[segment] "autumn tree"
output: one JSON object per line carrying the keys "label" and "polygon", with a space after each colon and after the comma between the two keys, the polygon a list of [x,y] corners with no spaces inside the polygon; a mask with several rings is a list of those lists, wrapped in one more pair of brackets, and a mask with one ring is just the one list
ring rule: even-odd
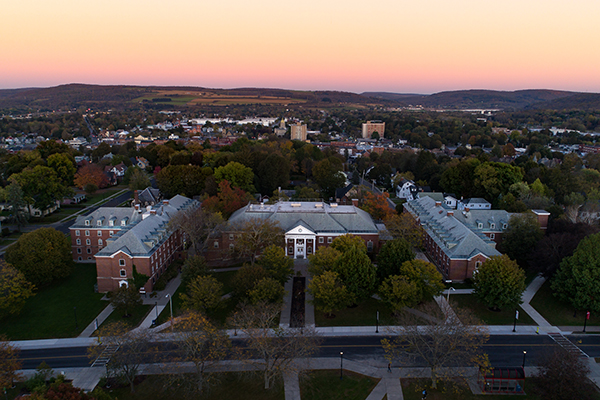
{"label": "autumn tree", "polygon": [[162,168],[156,176],[157,185],[166,198],[170,198],[176,195],[181,194],[191,198],[202,193],[205,187],[205,183],[212,174],[212,169],[208,167],[202,167],[195,165],[169,165],[165,168]]}
{"label": "autumn tree", "polygon": [[75,173],[77,169],[75,163],[74,158],[70,154],[66,153],[57,153],[50,155],[47,159],[47,166],[55,171],[58,178],[63,185],[67,187],[72,185]]}
{"label": "autumn tree", "polygon": [[199,276],[209,275],[210,273],[208,266],[204,257],[200,255],[195,255],[187,258],[184,262],[182,268],[182,272],[181,277],[182,285],[186,286],[194,279]]}
{"label": "autumn tree", "polygon": [[247,292],[251,303],[253,304],[268,303],[282,304],[285,293],[283,285],[278,281],[271,277],[266,277],[257,281],[251,289]]}
{"label": "autumn tree", "polygon": [[366,253],[357,247],[353,246],[338,258],[332,270],[338,273],[344,285],[346,286],[356,302],[362,301],[369,297],[374,292],[377,278],[375,268]]}
{"label": "autumn tree", "polygon": [[390,363],[394,360],[399,361],[401,365],[409,365],[417,360],[426,364],[430,371],[432,388],[436,388],[439,380],[453,379],[457,376],[467,377],[470,367],[488,367],[489,363],[482,347],[487,341],[489,336],[485,327],[469,313],[460,309],[452,311],[440,309],[436,302],[428,302],[418,307],[418,314],[404,310],[397,313],[396,318],[396,324],[390,328],[391,339],[386,338],[381,341],[387,358]]}
{"label": "autumn tree", "polygon": [[503,240],[501,246],[501,250],[518,263],[521,267],[527,266],[527,261],[531,252],[535,247],[540,239],[544,236],[535,214],[530,213],[510,216],[508,226],[503,235]]}
{"label": "autumn tree", "polygon": [[440,294],[444,288],[442,280],[443,278],[441,274],[433,264],[424,260],[414,259],[415,260],[406,261],[400,266],[399,275],[406,277],[409,281],[414,282],[418,290],[418,302],[430,299]]}
{"label": "autumn tree", "polygon": [[363,204],[361,208],[370,214],[373,219],[378,220],[386,220],[396,213],[394,209],[388,204],[389,194],[385,192],[381,194],[374,194],[366,191]]}
{"label": "autumn tree", "polygon": [[196,255],[202,254],[207,247],[210,238],[218,234],[223,225],[224,221],[221,214],[213,212],[203,207],[190,207],[179,211],[172,216],[169,222],[169,228],[172,230],[180,230],[185,234],[185,238],[190,244]]}
{"label": "autumn tree", "polygon": [[12,219],[19,231],[24,226],[25,226],[29,218],[29,213],[26,211],[27,207],[27,203],[24,197],[24,193],[19,184],[15,182],[11,182],[4,190],[4,196],[5,200],[9,205],[11,209],[12,215]]}
{"label": "autumn tree", "polygon": [[71,273],[73,264],[70,243],[64,234],[53,228],[39,228],[37,230],[24,234],[11,246],[6,249],[5,258],[8,263],[12,265],[22,273],[28,281],[39,287],[46,285],[57,279],[66,277]]}
{"label": "autumn tree", "polygon": [[396,275],[399,273],[401,265],[406,261],[414,260],[415,256],[412,247],[405,239],[395,239],[385,243],[382,247],[377,255],[377,272],[379,281],[383,281],[387,277],[391,275]]}
{"label": "autumn tree", "polygon": [[9,315],[14,315],[19,314],[27,299],[34,295],[35,286],[26,280],[22,273],[4,261],[0,261],[0,319]]}
{"label": "autumn tree", "polygon": [[19,379],[21,375],[17,372],[22,368],[22,362],[19,356],[20,351],[17,347],[11,344],[6,336],[0,335],[0,387],[5,388],[9,388],[13,386],[15,381]]}
{"label": "autumn tree", "polygon": [[92,360],[96,360],[102,353],[106,347],[116,348],[118,350],[112,354],[109,361],[106,365],[107,372],[123,378],[129,383],[131,393],[135,392],[134,380],[138,373],[140,365],[147,362],[148,357],[153,351],[150,341],[149,331],[144,329],[136,330],[130,330],[129,326],[122,322],[116,322],[100,328],[98,339],[99,342],[88,348],[88,355]]}
{"label": "autumn tree", "polygon": [[424,230],[407,211],[404,213],[393,215],[387,220],[385,222],[386,229],[394,239],[404,239],[413,247],[418,249],[422,247],[423,243]]}
{"label": "autumn tree", "polygon": [[215,168],[214,172],[214,176],[217,183],[224,181],[228,181],[232,187],[236,187],[241,189],[246,192],[253,193],[255,190],[253,183],[254,179],[254,174],[252,169],[240,163],[233,161],[224,166]]}
{"label": "autumn tree", "polygon": [[314,304],[315,308],[325,313],[328,317],[332,317],[332,313],[352,304],[353,300],[352,296],[344,285],[339,277],[338,273],[331,271],[325,271],[321,274],[313,277],[308,286],[308,291],[313,297],[312,303]]}
{"label": "autumn tree", "polygon": [[184,307],[195,311],[206,312],[214,310],[220,306],[223,289],[223,284],[212,276],[199,276],[190,281],[187,287],[187,293],[182,293],[180,296],[183,302]]}
{"label": "autumn tree", "polygon": [[349,251],[353,247],[365,253],[368,252],[364,240],[360,236],[356,236],[351,234],[345,234],[335,238],[332,242],[330,246],[334,249],[342,253]]}
{"label": "autumn tree", "polygon": [[257,282],[262,279],[268,277],[267,271],[262,267],[256,264],[254,265],[244,264],[235,274],[232,280],[232,284],[235,296],[239,299],[243,299],[248,297],[248,292],[253,289]]}
{"label": "autumn tree", "polygon": [[396,312],[399,311],[405,307],[411,307],[417,305],[420,300],[420,296],[419,289],[416,282],[412,281],[405,276],[395,275],[391,275],[384,279],[380,286],[378,291],[381,298],[384,302],[389,303]]}
{"label": "autumn tree", "polygon": [[255,305],[246,305],[240,308],[231,318],[231,324],[244,333],[245,340],[253,365],[260,366],[264,381],[264,389],[271,389],[274,377],[289,373],[298,372],[304,363],[296,362],[300,359],[306,359],[317,353],[319,341],[314,330],[306,327],[302,330],[293,328],[285,329],[277,325],[277,320],[281,309],[280,305],[262,303]]}
{"label": "autumn tree", "polygon": [[333,197],[336,189],[344,186],[346,178],[342,173],[342,163],[337,157],[330,157],[318,162],[312,167],[312,173],[321,190],[321,193],[327,198]]}
{"label": "autumn tree", "polygon": [[275,245],[271,245],[266,247],[256,262],[256,263],[264,268],[270,276],[281,284],[285,284],[289,279],[293,273],[294,269],[294,265],[293,260],[285,255],[285,251],[279,246]]}
{"label": "autumn tree", "polygon": [[237,210],[248,204],[249,201],[253,200],[252,196],[241,189],[236,187],[232,187],[228,181],[224,180],[218,184],[218,192],[216,196],[212,196],[206,199],[203,203],[203,208],[215,212],[219,212],[226,218],[228,218]]}
{"label": "autumn tree", "polygon": [[80,168],[74,177],[74,185],[83,190],[87,185],[94,185],[98,188],[104,188],[108,186],[108,180],[103,170],[99,165],[95,164],[87,164]]}
{"label": "autumn tree", "polygon": [[130,167],[126,172],[126,176],[128,173],[128,178],[127,182],[129,189],[133,191],[138,190],[143,190],[151,185],[150,180],[145,172],[140,169],[142,168],[136,167]]}
{"label": "autumn tree", "polygon": [[21,173],[11,175],[9,181],[17,183],[21,188],[23,192],[25,200],[30,207],[30,214],[32,206],[40,210],[44,210],[52,206],[70,192],[69,188],[62,183],[54,170],[48,167],[38,165],[33,168],[26,168]]}
{"label": "autumn tree", "polygon": [[256,260],[256,256],[269,246],[274,245],[279,246],[283,245],[284,237],[283,231],[279,226],[277,221],[257,219],[250,219],[234,225],[230,227],[230,231],[235,232],[236,236],[233,252],[236,256],[243,258],[250,258],[252,265]]}
{"label": "autumn tree", "polygon": [[178,349],[179,361],[194,364],[194,374],[177,373],[174,377],[178,384],[180,381],[191,389],[189,392],[196,395],[204,393],[214,382],[216,378],[214,374],[208,374],[207,370],[225,358],[231,345],[230,341],[225,332],[214,326],[203,314],[190,311],[181,316],[175,327],[176,331],[173,335],[173,342]]}
{"label": "autumn tree", "polygon": [[526,286],[525,283],[525,274],[515,261],[512,260],[506,255],[492,257],[480,266],[477,271],[473,276],[474,294],[486,304],[490,308],[494,310],[499,310],[506,307],[515,308],[522,302],[521,298]]}
{"label": "autumn tree", "polygon": [[314,276],[320,275],[326,271],[331,270],[335,264],[337,260],[342,253],[330,246],[319,248],[313,255],[309,255],[309,272]]}

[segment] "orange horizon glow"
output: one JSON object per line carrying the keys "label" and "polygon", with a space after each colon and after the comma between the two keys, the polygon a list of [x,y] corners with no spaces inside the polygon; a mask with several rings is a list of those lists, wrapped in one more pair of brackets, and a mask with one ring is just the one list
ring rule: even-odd
{"label": "orange horizon glow", "polygon": [[375,0],[368,2],[353,0],[307,0],[293,4],[272,0],[243,1],[225,0],[212,4],[188,0],[174,0],[168,3],[151,0],[105,1],[96,3],[62,0],[51,2],[21,0],[4,6],[0,19],[0,88],[43,87],[72,83],[174,86],[195,86],[221,88],[246,87],[270,87],[305,90],[381,91],[411,93],[430,93],[448,90],[473,89],[515,90],[536,88],[590,92],[600,92],[600,54],[595,49],[600,33],[597,17],[600,13],[600,2],[589,0],[560,1],[556,0],[506,0],[502,2],[424,0],[410,3],[399,0]]}

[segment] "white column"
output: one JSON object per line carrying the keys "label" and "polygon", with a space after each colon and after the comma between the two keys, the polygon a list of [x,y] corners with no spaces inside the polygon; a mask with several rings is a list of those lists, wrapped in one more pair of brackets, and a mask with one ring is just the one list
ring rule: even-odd
{"label": "white column", "polygon": [[314,255],[316,251],[316,236],[314,236],[313,239],[313,249],[312,254]]}
{"label": "white column", "polygon": [[284,245],[285,255],[288,256],[288,239],[289,238],[285,237],[285,243]]}
{"label": "white column", "polygon": [[297,243],[296,244],[297,239],[295,238],[293,239],[294,241],[293,251],[294,257],[292,258],[296,259],[297,257],[297,247],[296,249]]}

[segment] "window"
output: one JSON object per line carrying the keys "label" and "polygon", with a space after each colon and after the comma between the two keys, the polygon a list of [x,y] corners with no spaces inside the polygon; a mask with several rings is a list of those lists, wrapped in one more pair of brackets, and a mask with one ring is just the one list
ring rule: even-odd
{"label": "window", "polygon": [[80,230],[76,230],[76,232],[75,230],[76,236],[80,236]]}
{"label": "window", "polygon": [[324,237],[319,237],[319,243],[324,243]]}
{"label": "window", "polygon": [[102,220],[98,220],[97,222],[97,226],[101,226],[102,224]]}
{"label": "window", "polygon": [[219,247],[219,243],[218,241],[214,241],[213,246],[218,249]]}
{"label": "window", "polygon": [[293,255],[293,246],[289,246],[288,249],[288,255]]}
{"label": "window", "polygon": [[234,234],[229,234],[229,240],[234,240]]}
{"label": "window", "polygon": [[332,243],[332,237],[328,237],[327,239],[327,243]]}
{"label": "window", "polygon": [[234,245],[232,242],[229,246],[230,251],[231,250],[234,250]]}
{"label": "window", "polygon": [[98,246],[102,246],[103,244],[103,243],[102,239],[98,239]]}
{"label": "window", "polygon": [[86,220],[85,223],[86,226],[89,226],[90,225],[90,221],[88,220]]}
{"label": "window", "polygon": [[478,223],[477,225],[478,229],[483,229],[483,223]]}
{"label": "window", "polygon": [[86,245],[91,245],[91,240],[90,239],[86,239]]}
{"label": "window", "polygon": [[490,225],[490,229],[495,229],[495,223],[491,223]]}
{"label": "window", "polygon": [[115,231],[110,231],[109,234],[109,236],[113,236],[114,232]]}
{"label": "window", "polygon": [[114,220],[109,220],[109,226],[112,226],[110,227],[114,226]]}
{"label": "window", "polygon": [[89,256],[86,258],[89,260],[93,259]]}
{"label": "window", "polygon": [[76,243],[77,245],[81,245],[81,239],[77,238],[79,239],[76,239]]}
{"label": "window", "polygon": [[122,277],[126,277],[127,275],[126,271],[125,269],[121,269],[120,272],[120,276]]}
{"label": "window", "polygon": [[367,243],[367,248],[368,252],[372,252],[373,250],[373,242],[369,240]]}
{"label": "window", "polygon": [[121,226],[126,226],[126,221],[124,220],[121,221]]}
{"label": "window", "polygon": [[97,236],[102,236],[102,231],[100,230],[97,231]]}
{"label": "window", "polygon": [[505,222],[502,227],[502,229],[507,229],[507,225]]}
{"label": "window", "polygon": [[77,251],[78,254],[81,254],[82,253],[82,249],[80,248],[78,248]]}
{"label": "window", "polygon": [[85,231],[85,236],[90,236],[90,231],[88,230]]}
{"label": "window", "polygon": [[124,259],[119,259],[119,265],[121,266],[125,266],[126,264]]}
{"label": "window", "polygon": [[91,254],[92,251],[91,248],[88,248],[86,249],[88,254]]}
{"label": "window", "polygon": [[80,255],[78,258],[78,261],[82,261],[82,257]]}

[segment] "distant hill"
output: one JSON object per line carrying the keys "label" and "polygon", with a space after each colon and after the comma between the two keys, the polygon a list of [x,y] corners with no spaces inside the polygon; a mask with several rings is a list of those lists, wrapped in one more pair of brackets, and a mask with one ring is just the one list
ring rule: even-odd
{"label": "distant hill", "polygon": [[500,109],[504,110],[539,109],[565,109],[600,110],[600,94],[549,90],[496,91],[492,90],[466,90],[442,92],[429,95],[404,93],[376,92],[365,92],[361,94],[339,91],[306,91],[266,88],[248,88],[220,89],[197,87],[121,86],[113,86],[78,84],[70,84],[47,88],[0,89],[0,112],[15,112],[81,108],[137,108],[142,104],[155,107],[176,107],[257,105],[319,107],[352,106],[372,106],[397,107],[420,106],[430,109],[458,110],[463,109]]}

